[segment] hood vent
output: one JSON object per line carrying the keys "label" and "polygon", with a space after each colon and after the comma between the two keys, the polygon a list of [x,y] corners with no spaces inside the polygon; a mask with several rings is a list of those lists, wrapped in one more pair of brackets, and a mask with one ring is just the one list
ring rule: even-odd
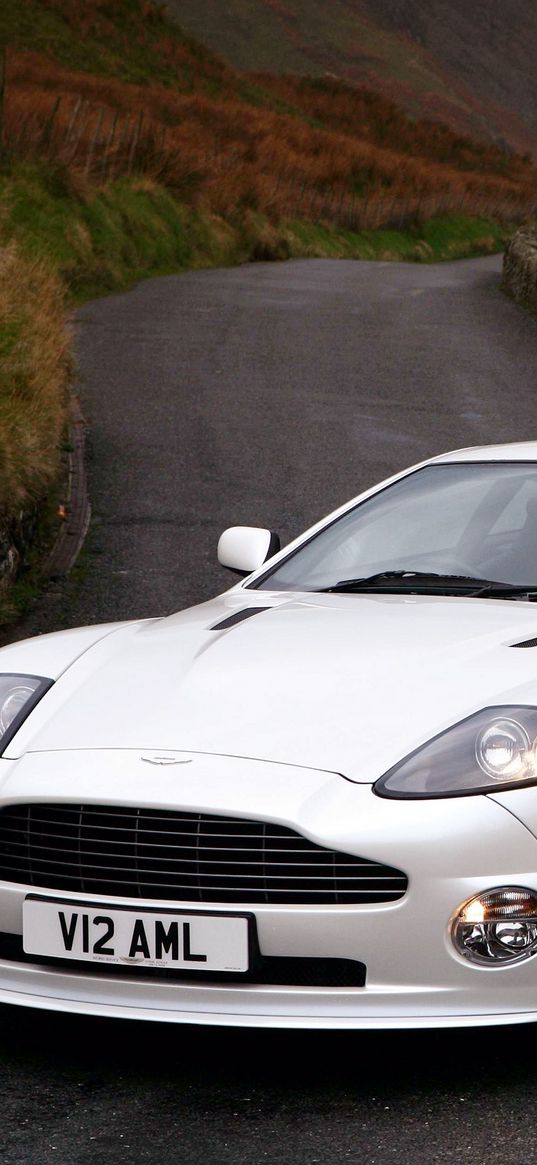
{"label": "hood vent", "polygon": [[272,608],[268,607],[248,607],[248,608],[238,611],[218,622],[209,629],[215,631],[224,630],[236,625],[247,619]]}
{"label": "hood vent", "polygon": [[537,647],[537,637],[535,637],[530,639],[511,645],[511,647],[518,648],[528,648]]}

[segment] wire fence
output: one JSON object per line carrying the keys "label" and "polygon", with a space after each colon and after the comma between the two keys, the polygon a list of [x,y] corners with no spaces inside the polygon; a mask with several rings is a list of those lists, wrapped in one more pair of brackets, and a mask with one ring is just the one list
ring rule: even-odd
{"label": "wire fence", "polygon": [[107,184],[122,176],[145,175],[164,185],[186,201],[225,216],[241,215],[248,209],[261,212],[273,220],[298,219],[329,224],[339,229],[356,232],[383,229],[405,230],[444,215],[483,216],[517,223],[535,211],[535,195],[512,184],[456,175],[452,183],[424,181],[422,189],[414,182],[383,180],[382,175],[370,176],[365,187],[354,188],[345,175],[322,181],[314,173],[315,161],[297,157],[294,164],[283,165],[260,144],[252,161],[247,161],[242,141],[219,140],[217,131],[205,135],[190,124],[190,138],[181,133],[188,125],[188,115],[169,126],[153,118],[143,109],[118,109],[77,94],[52,95],[45,89],[37,94],[6,93],[5,51],[0,51],[0,153],[20,159],[38,158],[57,162],[92,183]]}
{"label": "wire fence", "polygon": [[36,156],[56,161],[79,170],[90,180],[112,180],[121,174],[129,175],[141,168],[148,155],[164,154],[166,129],[144,124],[144,112],[122,114],[104,106],[96,107],[89,101],[80,97],[70,102],[59,95],[53,101],[46,115],[39,111],[29,110],[10,124],[0,111],[0,139],[6,151],[19,158]]}
{"label": "wire fence", "polygon": [[5,90],[6,62],[6,52],[5,47],[0,46],[0,151],[3,147],[4,127],[4,112]]}

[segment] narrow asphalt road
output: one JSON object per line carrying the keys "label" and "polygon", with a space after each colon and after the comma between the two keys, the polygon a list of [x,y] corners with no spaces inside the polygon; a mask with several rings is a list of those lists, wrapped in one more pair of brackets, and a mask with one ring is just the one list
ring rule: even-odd
{"label": "narrow asphalt road", "polygon": [[[288,538],[332,507],[400,467],[451,447],[537,437],[537,325],[499,292],[499,260],[490,259],[435,266],[306,261],[186,274],[143,283],[128,294],[89,304],[78,314],[82,404],[91,429],[94,522],[81,567],[67,584],[54,585],[35,608],[21,632],[28,634],[78,623],[154,615],[206,598],[232,581],[215,563],[215,544],[222,527],[239,522],[271,526]],[[347,1162],[357,1165],[453,1163],[527,1165],[535,1159],[534,1120],[537,1092],[533,1029],[518,1028],[432,1033],[339,1034],[247,1032],[96,1021],[4,1008],[0,1013],[0,1160],[3,1165],[202,1165],[275,1165]]]}

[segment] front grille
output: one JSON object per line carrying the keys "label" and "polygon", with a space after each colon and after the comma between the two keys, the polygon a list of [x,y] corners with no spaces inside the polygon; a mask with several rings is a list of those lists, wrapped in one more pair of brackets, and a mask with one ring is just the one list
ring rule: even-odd
{"label": "front grille", "polygon": [[184,970],[164,967],[127,966],[97,962],[56,959],[24,952],[21,936],[0,932],[0,959],[39,966],[53,967],[63,975],[67,973],[80,973],[85,975],[137,979],[170,980],[174,982],[221,983],[300,987],[363,988],[366,982],[366,967],[362,962],[344,958],[259,956],[252,971],[246,974]]}
{"label": "front grille", "polygon": [[389,902],[403,897],[409,881],[401,871],[369,860],[322,848],[287,827],[271,823],[175,811],[88,805],[14,805],[0,810],[0,880],[65,891],[189,902],[245,903],[342,904]]}

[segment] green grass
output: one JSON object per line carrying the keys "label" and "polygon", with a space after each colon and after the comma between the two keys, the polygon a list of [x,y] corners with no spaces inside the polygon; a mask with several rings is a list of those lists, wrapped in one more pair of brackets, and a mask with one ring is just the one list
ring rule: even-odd
{"label": "green grass", "polygon": [[199,213],[179,203],[165,190],[146,182],[120,180],[104,189],[77,196],[63,173],[46,166],[25,164],[0,179],[0,202],[1,210],[0,242],[14,240],[22,253],[32,258],[42,258],[52,263],[75,299],[86,298],[122,288],[144,275],[201,266],[225,265],[239,257],[239,241],[234,231],[221,220]]}
{"label": "green grass", "polygon": [[489,219],[436,218],[415,229],[355,233],[327,225],[296,221],[274,225],[261,215],[248,212],[240,223],[197,211],[177,201],[168,191],[148,182],[122,179],[105,188],[77,195],[64,172],[51,166],[24,164],[0,178],[0,244],[13,238],[24,255],[51,261],[76,301],[116,291],[146,276],[193,268],[223,266],[240,262],[310,256],[413,261],[439,261],[500,251],[512,230]]}
{"label": "green grass", "polygon": [[[343,231],[331,226],[299,221],[293,221],[273,231],[274,255],[270,254],[271,231],[268,232],[266,254],[262,253],[259,242],[252,242],[256,258],[320,257],[393,261],[436,262],[500,252],[514,229],[485,218],[448,217],[432,219],[422,227],[409,230],[385,230],[357,232]],[[263,239],[263,227],[267,232],[267,223],[258,222],[259,236]]]}

